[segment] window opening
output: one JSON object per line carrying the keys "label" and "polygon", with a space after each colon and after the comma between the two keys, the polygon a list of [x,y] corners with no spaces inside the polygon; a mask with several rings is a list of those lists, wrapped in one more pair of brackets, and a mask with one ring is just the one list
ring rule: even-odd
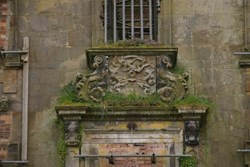
{"label": "window opening", "polygon": [[157,25],[159,0],[104,0],[103,12],[104,26],[104,42],[115,42],[119,40],[133,39],[135,38],[157,40]]}

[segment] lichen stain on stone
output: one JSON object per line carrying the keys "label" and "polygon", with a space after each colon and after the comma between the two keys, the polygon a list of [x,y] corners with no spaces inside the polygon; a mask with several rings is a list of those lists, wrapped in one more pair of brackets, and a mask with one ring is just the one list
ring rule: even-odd
{"label": "lichen stain on stone", "polygon": [[54,7],[55,7],[56,3],[56,1],[54,0],[45,0],[41,1],[38,1],[36,6],[37,12],[38,13],[46,12],[47,11]]}
{"label": "lichen stain on stone", "polygon": [[157,129],[162,129],[166,128],[171,124],[167,122],[160,122],[162,123],[156,122],[151,122],[150,124],[143,122],[142,121],[141,126],[142,128]]}
{"label": "lichen stain on stone", "polygon": [[115,124],[109,124],[111,123],[106,124],[105,128],[118,130],[122,130],[127,129],[127,127],[126,123],[123,123],[119,122],[114,125]]}
{"label": "lichen stain on stone", "polygon": [[[137,128],[138,130],[149,129],[165,129],[169,127],[171,123],[169,122],[149,122],[151,123],[145,122],[134,122],[137,124]],[[127,124],[130,122],[119,122],[115,124],[111,123],[107,123],[105,127],[102,128],[104,128],[116,130],[127,130]]]}
{"label": "lichen stain on stone", "polygon": [[80,67],[82,65],[81,62],[82,64],[82,59],[83,55],[79,56],[77,58],[73,58],[66,61],[65,61],[60,65],[61,69],[80,69],[76,67]]}

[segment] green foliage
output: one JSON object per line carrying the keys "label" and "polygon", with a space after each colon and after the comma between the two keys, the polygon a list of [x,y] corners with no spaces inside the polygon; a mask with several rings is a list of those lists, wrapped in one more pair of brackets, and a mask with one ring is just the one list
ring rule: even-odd
{"label": "green foliage", "polygon": [[66,144],[64,137],[65,133],[64,132],[64,124],[62,120],[58,119],[56,120],[56,124],[60,132],[59,142],[58,140],[57,145],[57,153],[59,157],[59,163],[60,167],[65,167],[67,153],[67,149]]}
{"label": "green foliage", "polygon": [[75,104],[83,102],[83,100],[79,98],[77,94],[77,90],[75,88],[75,84],[71,81],[68,85],[64,86],[60,92],[60,97],[58,99],[58,103],[61,104],[66,104],[64,105],[75,103],[77,103]]}
{"label": "green foliage", "polygon": [[174,101],[173,104],[176,107],[180,107],[197,108],[213,108],[213,104],[208,99],[197,96],[191,95],[189,95],[183,99]]}
{"label": "green foliage", "polygon": [[[189,95],[182,99],[178,100],[176,100],[168,104],[162,101],[159,95],[155,94],[144,96],[135,93],[131,93],[127,95],[126,95],[119,93],[108,93],[108,91],[104,97],[103,96],[103,100],[101,103],[97,103],[90,99],[86,100],[82,100],[82,99],[78,97],[78,94],[75,88],[75,84],[71,81],[69,84],[64,87],[61,91],[61,94],[58,100],[59,104],[65,105],[76,106],[88,106],[94,109],[98,109],[105,110],[109,106],[117,106],[115,107],[124,106],[159,106],[165,108],[172,106],[178,107],[189,108],[210,108],[210,109],[214,108],[214,106],[208,99],[197,96],[191,95]],[[176,69],[178,72],[183,71],[180,69]]]}
{"label": "green foliage", "polygon": [[167,46],[157,42],[157,41],[146,39],[147,40],[135,39],[129,39],[131,40],[119,41],[114,43],[102,44],[99,45],[95,48],[152,48],[152,47],[154,48],[167,47]]}
{"label": "green foliage", "polygon": [[163,105],[163,103],[158,95],[156,95],[142,96],[135,93],[133,93],[126,95],[118,93],[107,93],[103,100],[103,104],[107,106],[156,106]]}
{"label": "green foliage", "polygon": [[180,167],[197,167],[197,163],[198,163],[196,158],[194,157],[182,157],[179,159]]}
{"label": "green foliage", "polygon": [[175,74],[182,74],[186,72],[184,68],[179,66],[175,66],[171,72]]}
{"label": "green foliage", "polygon": [[66,146],[65,141],[64,139],[60,139],[57,144],[57,151],[59,158],[59,163],[60,167],[65,167],[67,153],[67,149]]}

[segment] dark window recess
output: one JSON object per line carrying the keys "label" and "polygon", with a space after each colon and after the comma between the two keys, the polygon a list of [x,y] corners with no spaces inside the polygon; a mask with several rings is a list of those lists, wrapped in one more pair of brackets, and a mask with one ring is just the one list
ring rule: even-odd
{"label": "dark window recess", "polygon": [[104,31],[104,42],[114,42],[120,40],[132,39],[136,38],[145,39],[150,39],[157,40],[158,19],[158,15],[159,1],[157,0],[104,0],[103,11],[103,16],[101,17],[103,21]]}
{"label": "dark window recess", "polygon": [[20,156],[20,151],[19,144],[17,143],[12,143],[8,145],[8,159],[11,160],[19,160]]}

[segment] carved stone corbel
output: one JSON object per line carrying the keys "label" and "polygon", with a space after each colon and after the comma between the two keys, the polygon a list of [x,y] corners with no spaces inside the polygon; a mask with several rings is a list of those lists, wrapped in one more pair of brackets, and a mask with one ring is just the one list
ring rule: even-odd
{"label": "carved stone corbel", "polygon": [[83,115],[85,115],[86,111],[84,110],[78,110],[80,111],[72,110],[64,110],[56,109],[57,111],[58,116],[63,120],[64,124],[65,137],[66,145],[70,147],[72,147],[79,146],[81,142],[81,134],[80,130],[81,130],[80,126],[82,119]]}
{"label": "carved stone corbel", "polygon": [[9,106],[10,100],[8,96],[1,96],[0,99],[0,112],[7,112],[9,108]]}
{"label": "carved stone corbel", "polygon": [[200,121],[195,121],[191,120],[189,121],[185,121],[185,136],[184,134],[185,144],[187,145],[194,146],[199,145],[199,135]]}
{"label": "carved stone corbel", "polygon": [[64,121],[65,127],[65,137],[66,145],[69,146],[77,146],[79,145],[81,141],[80,140],[80,133],[79,129],[80,125],[80,121],[76,120],[71,120],[69,121]]}

